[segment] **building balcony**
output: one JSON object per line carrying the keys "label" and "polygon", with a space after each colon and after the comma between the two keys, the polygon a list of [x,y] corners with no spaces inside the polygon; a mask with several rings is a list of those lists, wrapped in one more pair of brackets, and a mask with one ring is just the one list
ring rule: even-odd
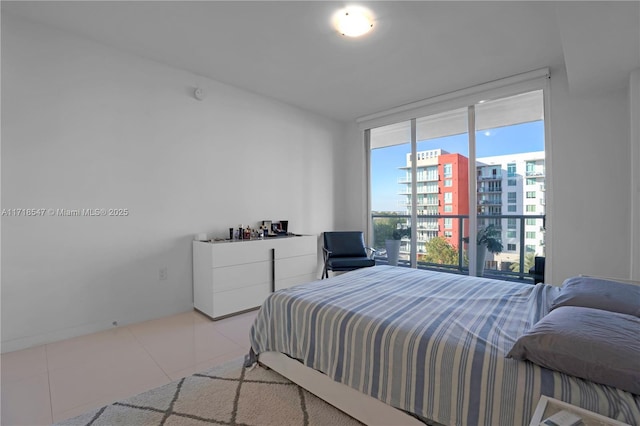
{"label": "building balcony", "polygon": [[419,225],[417,228],[418,231],[439,231],[439,227],[436,223],[436,225]]}
{"label": "building balcony", "polygon": [[[440,180],[438,176],[432,177],[422,177],[418,176],[416,179],[416,182],[437,182]],[[410,184],[413,180],[409,177],[400,177],[396,180],[398,184]]]}
{"label": "building balcony", "polygon": [[[418,194],[439,194],[440,192],[439,188],[434,189],[436,190],[430,189],[419,189],[415,192]],[[410,189],[406,189],[408,190],[402,190],[397,194],[400,195],[408,196],[412,194],[411,193]]]}
{"label": "building balcony", "polygon": [[[544,221],[545,215],[518,215],[493,213],[495,214],[477,214],[478,226],[486,226],[491,223],[497,226],[500,230],[504,247],[502,254],[489,254],[485,266],[484,277],[530,284],[534,284],[534,277],[525,264],[525,256],[530,246],[525,245],[525,232],[526,220],[537,219]],[[434,237],[439,236],[445,237],[444,232],[433,224],[417,224],[416,229],[417,237],[414,256],[410,251],[411,245],[411,239],[403,239],[403,255],[399,261],[398,266],[410,267],[412,257],[416,266],[420,269],[432,270],[469,275],[469,264],[467,256],[467,244],[462,240],[469,235],[468,227],[469,215],[447,215],[433,214],[431,215],[418,215],[418,220],[453,220],[449,232],[458,230],[454,241],[447,237],[453,248],[458,254],[458,261],[451,264],[431,263],[426,261],[429,240]],[[369,244],[380,250],[380,255],[376,255],[376,264],[388,264],[384,248],[385,232],[390,232],[388,222],[411,225],[411,215],[394,215],[372,214],[373,228],[373,234],[370,238]],[[510,227],[515,218],[517,229],[522,230],[516,238],[507,238],[508,230],[505,221],[509,219]],[[537,240],[535,246],[535,252],[537,256],[544,255],[544,240]],[[380,235],[375,234],[380,231]]]}
{"label": "building balcony", "polygon": [[[421,202],[419,201],[415,204],[419,207],[436,207],[440,206],[439,201],[431,202],[423,201]],[[404,208],[411,208],[412,204],[411,202],[399,202],[399,206],[400,206]]]}
{"label": "building balcony", "polygon": [[502,175],[500,174],[496,175],[482,175],[477,177],[478,181],[498,180],[502,180]]}

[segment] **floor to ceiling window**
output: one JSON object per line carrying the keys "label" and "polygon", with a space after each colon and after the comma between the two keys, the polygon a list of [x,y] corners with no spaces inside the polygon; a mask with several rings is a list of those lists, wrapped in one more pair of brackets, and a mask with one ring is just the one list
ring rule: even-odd
{"label": "floor to ceiling window", "polygon": [[544,89],[540,88],[514,94],[481,98],[458,107],[421,115],[391,124],[369,128],[367,138],[370,150],[370,243],[378,250],[377,263],[439,270],[507,279],[530,280],[535,257],[545,255],[545,154]]}
{"label": "floor to ceiling window", "polygon": [[376,172],[371,174],[371,187],[377,189],[371,192],[371,200],[372,210],[376,213],[372,217],[374,231],[373,236],[373,244],[377,251],[379,261],[394,265],[410,266],[411,254],[410,244],[411,238],[410,232],[411,220],[412,186],[411,168],[403,167],[411,161],[411,121],[371,129],[371,149],[370,158],[371,170]]}

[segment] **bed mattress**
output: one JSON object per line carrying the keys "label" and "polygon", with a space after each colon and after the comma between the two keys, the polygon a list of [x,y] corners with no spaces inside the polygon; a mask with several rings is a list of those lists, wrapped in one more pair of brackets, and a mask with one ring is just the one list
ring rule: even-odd
{"label": "bed mattress", "polygon": [[547,313],[560,289],[546,284],[532,285],[390,266],[378,266],[350,272],[327,280],[321,280],[272,293],[264,303],[251,330],[252,351],[256,354],[268,351],[280,352],[346,385],[420,418],[448,425],[528,425],[541,395],[546,395],[630,424],[640,424],[640,396],[611,387],[604,386],[544,368],[529,362],[505,358],[517,338]]}

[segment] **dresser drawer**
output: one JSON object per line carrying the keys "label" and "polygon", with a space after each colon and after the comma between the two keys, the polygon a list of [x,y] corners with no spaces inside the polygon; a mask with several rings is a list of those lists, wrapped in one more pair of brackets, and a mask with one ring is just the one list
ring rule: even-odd
{"label": "dresser drawer", "polygon": [[214,314],[212,318],[216,318],[229,315],[238,312],[254,308],[261,306],[265,299],[270,293],[269,285],[263,284],[248,287],[236,289],[213,294],[213,310]]}

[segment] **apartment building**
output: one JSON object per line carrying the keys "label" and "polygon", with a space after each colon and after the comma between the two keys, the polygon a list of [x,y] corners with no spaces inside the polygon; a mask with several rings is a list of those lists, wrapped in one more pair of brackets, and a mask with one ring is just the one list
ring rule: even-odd
{"label": "apartment building", "polygon": [[[503,253],[495,256],[490,267],[504,269],[513,262],[519,262],[521,250],[526,254],[544,255],[544,221],[542,217],[545,213],[545,163],[543,151],[478,158],[476,167],[477,179],[479,227],[493,223],[502,228]],[[486,216],[498,216],[493,218]],[[503,216],[514,216],[508,218]]]}
{"label": "apartment building", "polygon": [[[511,264],[521,261],[521,252],[544,256],[544,225],[542,217],[545,213],[545,176],[544,151],[478,158],[476,166],[478,226],[493,224],[502,229],[503,252],[487,260],[487,268],[506,270]],[[458,153],[449,153],[441,148],[418,152],[416,161],[417,213],[417,254],[425,252],[427,242],[437,236],[444,236],[453,247],[459,247],[461,238],[468,235],[468,221],[459,222],[461,217],[469,215],[468,172],[468,158]],[[402,203],[409,215],[411,211],[411,174],[412,160],[410,152],[406,157],[406,165],[399,168],[405,171],[405,177],[398,182],[403,186],[399,193],[404,197]],[[409,246],[406,241],[402,249],[408,254]]]}
{"label": "apartment building", "polygon": [[[457,247],[462,233],[466,232],[458,224],[458,220],[453,218],[457,215],[469,215],[468,178],[468,158],[457,153],[449,153],[441,148],[417,152],[416,162],[417,210],[418,218],[417,227],[418,253],[425,253],[425,243],[438,235],[446,237],[453,246]],[[400,193],[407,199],[404,203],[410,215],[411,209],[411,171],[412,163],[411,154],[407,153],[406,166],[400,168],[405,170],[405,178],[400,183],[404,186]],[[446,214],[452,217],[441,217]]]}

